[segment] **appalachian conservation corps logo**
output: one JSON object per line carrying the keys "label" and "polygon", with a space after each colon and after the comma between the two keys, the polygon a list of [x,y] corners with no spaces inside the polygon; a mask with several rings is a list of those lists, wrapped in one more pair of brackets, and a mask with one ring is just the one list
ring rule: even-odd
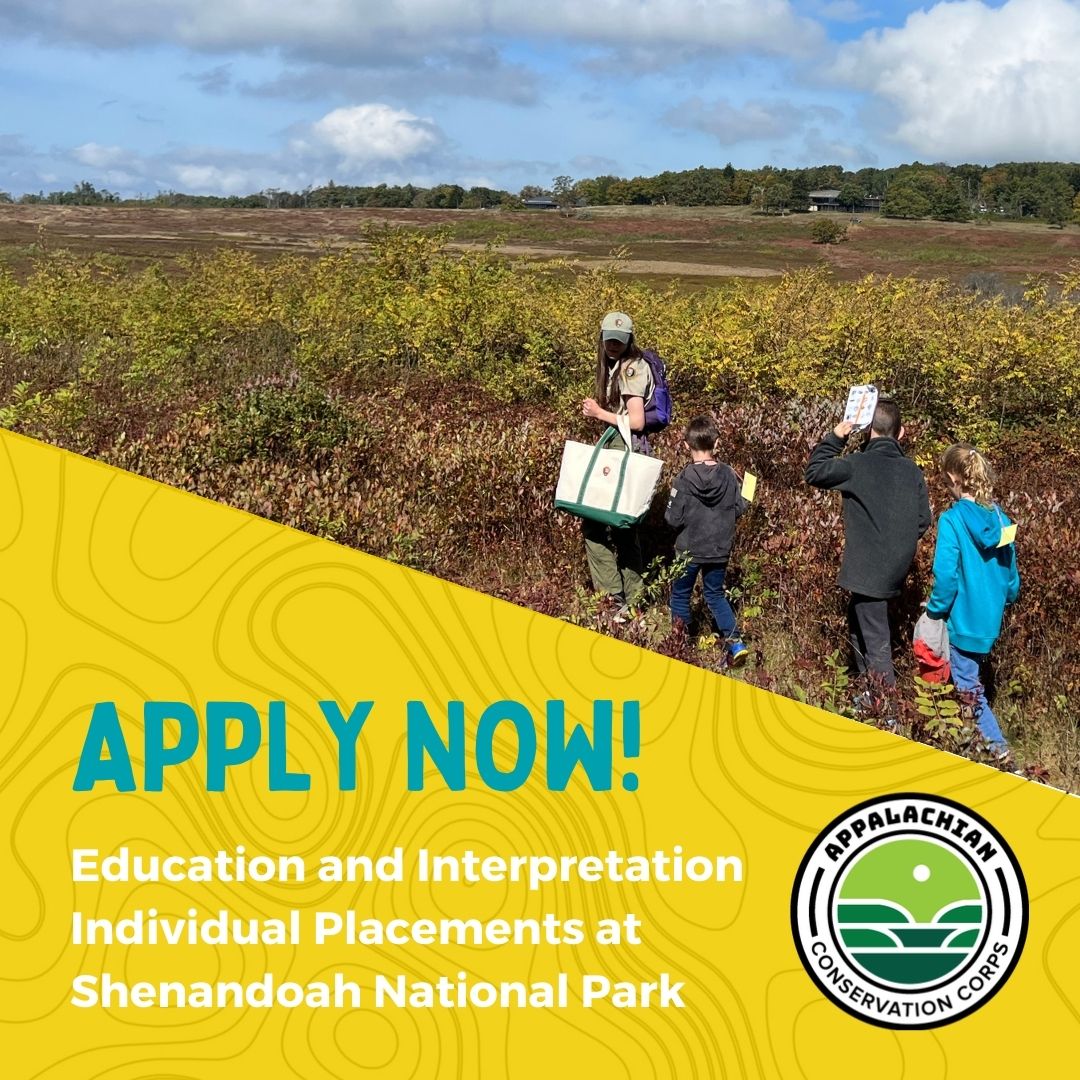
{"label": "appalachian conservation corps logo", "polygon": [[924,1029],[951,1023],[980,1007],[1002,987],[1018,961],[1028,930],[1028,898],[1022,871],[1006,841],[985,819],[959,803],[932,795],[909,793],[874,798],[841,814],[821,832],[804,857],[796,877],[791,904],[792,931],[802,963],[823,993],[847,1012],[869,1023],[896,1029]]}

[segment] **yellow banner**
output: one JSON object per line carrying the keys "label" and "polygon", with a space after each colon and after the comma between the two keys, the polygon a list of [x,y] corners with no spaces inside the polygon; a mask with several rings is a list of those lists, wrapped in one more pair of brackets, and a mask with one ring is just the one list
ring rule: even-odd
{"label": "yellow banner", "polygon": [[1080,805],[1071,797],[5,432],[0,434],[0,627],[5,677],[0,684],[1,881],[0,994],[4,1077],[62,1080],[91,1077],[548,1077],[950,1077],[1073,1074],[1080,1026]]}

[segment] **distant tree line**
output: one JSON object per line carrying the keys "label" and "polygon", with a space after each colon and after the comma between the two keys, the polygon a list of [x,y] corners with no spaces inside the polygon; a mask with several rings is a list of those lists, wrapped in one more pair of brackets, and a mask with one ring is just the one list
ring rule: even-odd
{"label": "distant tree line", "polygon": [[97,188],[88,181],[81,181],[71,190],[51,192],[47,194],[43,192],[25,194],[14,201],[7,192],[0,192],[0,201],[9,203],[15,201],[24,204],[85,205],[119,205],[125,202],[119,194]]}
{"label": "distant tree line", "polygon": [[749,205],[762,214],[809,211],[812,191],[835,190],[841,210],[859,211],[868,197],[881,197],[886,216],[959,221],[997,217],[1036,218],[1058,226],[1080,218],[1080,163],[1007,163],[990,166],[967,164],[955,166],[915,162],[887,169],[867,168],[852,172],[834,164],[801,169],[705,167],[629,179],[610,175],[575,180],[567,176],[555,177],[551,189],[530,185],[515,193],[486,187],[442,184],[426,188],[409,184],[364,186],[329,183],[295,192],[271,188],[247,195],[214,196],[165,191],[131,200],[83,181],[70,190],[25,194],[16,199],[0,191],[0,202],[31,204],[248,208],[327,208],[520,209],[529,199],[546,198],[561,208],[614,205],[671,205],[688,206]]}
{"label": "distant tree line", "polygon": [[428,189],[409,184],[366,186],[338,185],[332,181],[320,187],[310,187],[298,192],[269,188],[253,194],[224,196],[196,195],[172,191],[161,191],[153,195],[126,198],[83,180],[71,190],[31,193],[15,198],[0,190],[0,203],[94,206],[107,205],[200,208],[325,208],[340,207],[466,209],[490,208],[510,203],[520,206],[523,200],[506,192],[483,187],[464,188],[455,184],[443,184]]}

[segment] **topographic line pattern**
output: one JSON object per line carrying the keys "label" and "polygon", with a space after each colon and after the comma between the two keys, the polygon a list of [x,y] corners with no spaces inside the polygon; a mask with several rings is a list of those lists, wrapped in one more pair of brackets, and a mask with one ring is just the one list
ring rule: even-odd
{"label": "topographic line pattern", "polygon": [[[373,558],[0,431],[0,779],[2,915],[0,919],[0,1009],[5,1079],[166,1078],[405,1078],[566,1076],[647,1079],[856,1076],[939,1078],[1021,1074],[1033,1042],[1048,1076],[1069,1073],[1080,1028],[1080,802],[1056,793]],[[811,838],[840,811],[872,795],[905,789],[948,795],[987,815],[1008,838],[1026,873],[1033,906],[1027,952],[1005,991],[963,1022],[932,1032],[892,1032],[863,1025],[824,1000],[799,965],[787,925],[793,875]],[[519,885],[404,882],[261,884],[75,884],[69,859],[75,846],[156,854],[206,854],[240,845],[252,854],[303,856],[406,853],[406,868],[421,847],[440,854],[649,854],[658,849],[740,857],[747,868],[743,884],[545,883],[533,893]],[[564,701],[568,723],[589,723],[594,700],[641,702],[641,756],[626,760],[617,736],[615,790],[598,793],[576,779],[565,793],[547,791],[541,767],[521,790],[501,794],[480,784],[474,744],[468,741],[466,790],[454,793],[430,767],[421,793],[406,790],[405,703],[422,700],[437,722],[451,699],[464,701],[470,741],[486,704],[514,698],[540,720],[549,701]],[[70,944],[72,912],[117,920],[137,907],[177,918],[192,910],[256,919],[355,910],[359,918],[615,918],[634,912],[643,922],[641,945],[422,946],[300,945],[141,947]],[[162,793],[73,792],[72,783],[92,705],[113,699],[141,775],[144,700],[235,701],[287,703],[287,768],[311,773],[310,791],[269,792],[266,751],[231,773],[224,794],[207,793],[200,755],[171,771]],[[69,1004],[74,976],[105,972],[123,980],[331,980],[337,971],[370,991],[378,975],[536,981],[570,976],[569,1009],[76,1009]],[[686,1010],[583,1008],[576,1002],[583,973],[642,983],[664,972],[685,983]],[[357,791],[339,792],[336,744],[316,704],[375,701],[357,747]],[[504,769],[515,761],[518,740],[502,726],[494,739],[494,760]],[[637,793],[618,786],[630,769],[641,778]],[[1026,1038],[1001,1039],[1003,1023]]]}

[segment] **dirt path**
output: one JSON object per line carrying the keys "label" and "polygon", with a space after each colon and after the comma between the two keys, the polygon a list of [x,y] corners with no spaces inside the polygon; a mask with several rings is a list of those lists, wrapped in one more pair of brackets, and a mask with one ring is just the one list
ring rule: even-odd
{"label": "dirt path", "polygon": [[[365,225],[420,227],[445,226],[458,237],[450,246],[457,251],[483,250],[486,236],[508,240],[498,248],[505,257],[538,264],[559,258],[580,269],[614,264],[619,273],[658,280],[680,278],[703,286],[723,278],[773,278],[788,270],[825,264],[838,280],[857,280],[869,273],[939,277],[965,284],[973,273],[998,275],[1017,283],[1032,274],[1060,274],[1080,258],[1080,229],[1050,230],[1044,225],[1017,222],[973,223],[910,222],[871,217],[850,228],[845,244],[812,245],[809,214],[781,219],[755,216],[746,208],[594,208],[579,220],[538,213],[402,209],[398,210],[323,209],[285,210],[225,208],[71,207],[28,205],[0,206],[0,268],[27,272],[41,243],[82,253],[108,252],[138,264],[174,259],[188,252],[209,252],[223,245],[242,247],[268,259],[284,252],[309,254],[361,244]],[[613,261],[611,251],[626,249],[631,257]]]}
{"label": "dirt path", "polygon": [[[354,212],[219,210],[202,212],[187,210],[141,210],[70,207],[6,206],[0,214],[0,243],[28,245],[40,239],[38,229],[44,226],[53,242],[85,251],[110,250],[129,256],[150,258],[175,255],[187,250],[209,250],[226,243],[268,253],[363,247],[357,226],[361,218]],[[695,259],[614,258],[609,254],[615,245],[590,240],[587,244],[504,243],[497,248],[502,256],[530,262],[564,259],[578,269],[613,266],[623,275],[708,278],[718,277],[769,277],[781,275],[780,269],[700,261],[708,252],[709,240],[693,243]],[[462,240],[447,244],[454,251],[483,251],[486,243]],[[417,222],[387,217],[390,224],[409,225]]]}
{"label": "dirt path", "polygon": [[[759,278],[783,275],[780,269],[675,260],[617,259],[607,256],[582,256],[561,248],[514,244],[504,244],[499,249],[499,254],[526,259],[538,259],[561,258],[566,259],[575,267],[585,268],[615,266],[621,274],[709,277],[729,277],[734,276]],[[448,245],[451,250],[468,251],[483,250],[485,245],[477,243],[455,242]]]}

